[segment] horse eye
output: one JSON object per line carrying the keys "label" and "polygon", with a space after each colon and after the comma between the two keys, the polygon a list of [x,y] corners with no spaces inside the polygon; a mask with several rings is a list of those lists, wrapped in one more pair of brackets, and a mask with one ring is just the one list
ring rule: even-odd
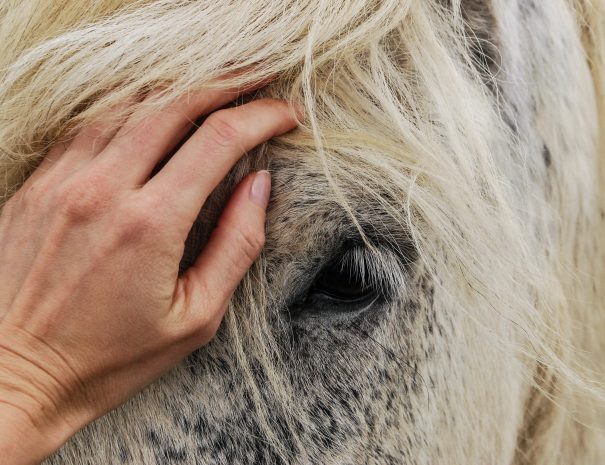
{"label": "horse eye", "polygon": [[351,304],[363,302],[376,296],[375,287],[367,281],[368,276],[368,272],[358,266],[353,266],[352,261],[343,257],[328,264],[320,273],[309,290],[308,298],[319,298],[328,299],[336,303]]}

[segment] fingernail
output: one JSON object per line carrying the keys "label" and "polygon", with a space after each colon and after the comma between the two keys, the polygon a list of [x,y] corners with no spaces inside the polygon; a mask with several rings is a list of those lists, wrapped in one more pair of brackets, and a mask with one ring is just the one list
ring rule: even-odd
{"label": "fingernail", "polygon": [[252,201],[257,204],[263,208],[267,207],[269,201],[271,185],[271,177],[270,173],[266,170],[261,170],[256,173],[250,190],[249,196]]}

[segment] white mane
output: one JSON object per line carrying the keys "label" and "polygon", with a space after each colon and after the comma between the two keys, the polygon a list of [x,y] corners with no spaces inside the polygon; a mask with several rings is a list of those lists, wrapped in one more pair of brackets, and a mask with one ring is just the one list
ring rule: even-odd
{"label": "white mane", "polygon": [[[354,200],[360,195],[369,200],[413,242],[418,258],[448,301],[497,346],[503,357],[497,363],[524,364],[520,374],[531,387],[515,463],[550,464],[595,463],[602,438],[603,377],[605,313],[605,236],[603,226],[605,168],[604,16],[602,2],[553,0],[544,23],[565,32],[568,42],[549,44],[540,41],[547,31],[530,31],[536,42],[518,45],[527,34],[509,1],[494,0],[493,12],[503,31],[499,48],[503,65],[492,71],[477,63],[473,50],[480,38],[470,36],[458,3],[404,0],[209,1],[125,0],[39,2],[2,0],[0,4],[0,191],[5,201],[16,190],[52,145],[126,98],[166,86],[148,107],[150,112],[182,94],[202,88],[243,86],[263,80],[271,82],[261,93],[305,103],[307,119],[301,129],[265,145],[264,156],[303,160],[320,168],[331,188],[314,194],[325,201],[336,200],[373,245]],[[255,395],[256,411],[267,437],[285,457],[289,453],[267,418],[260,387],[254,385],[249,353],[261,360],[269,384],[262,388],[304,423],[310,420],[293,399],[267,318],[266,303],[276,299],[263,279],[263,258],[242,285],[226,322],[236,342],[232,348]],[[405,287],[405,272],[374,248],[374,271],[395,288]],[[522,82],[534,67],[543,67],[534,83]],[[545,50],[534,62],[523,50]],[[290,425],[298,453],[306,448]],[[534,97],[535,121],[526,109]],[[546,149],[539,145],[538,134],[548,138]],[[572,60],[568,68],[558,67],[564,60]],[[248,308],[244,321],[238,309]],[[552,54],[553,62],[538,61]]]}

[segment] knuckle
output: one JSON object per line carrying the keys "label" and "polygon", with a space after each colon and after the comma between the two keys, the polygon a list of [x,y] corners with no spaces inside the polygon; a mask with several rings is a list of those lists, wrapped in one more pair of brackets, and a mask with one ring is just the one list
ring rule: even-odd
{"label": "knuckle", "polygon": [[140,200],[126,203],[119,210],[117,223],[120,236],[124,238],[139,238],[143,234],[150,234],[156,235],[163,230],[162,223],[163,223],[162,216],[159,212],[158,208],[154,208],[154,203],[149,201]]}
{"label": "knuckle", "polygon": [[238,119],[233,111],[221,110],[210,115],[204,124],[206,128],[208,136],[208,140],[210,144],[218,147],[227,148],[232,147],[234,144],[239,139],[241,130],[239,129]]}
{"label": "knuckle", "polygon": [[77,221],[89,219],[97,216],[105,211],[110,203],[114,195],[112,187],[105,177],[90,175],[67,183],[58,190],[55,198],[59,211],[66,217],[71,220]]}
{"label": "knuckle", "polygon": [[241,255],[245,256],[249,263],[252,264],[258,257],[265,243],[265,236],[264,231],[247,228],[239,231],[240,238],[239,242]]}

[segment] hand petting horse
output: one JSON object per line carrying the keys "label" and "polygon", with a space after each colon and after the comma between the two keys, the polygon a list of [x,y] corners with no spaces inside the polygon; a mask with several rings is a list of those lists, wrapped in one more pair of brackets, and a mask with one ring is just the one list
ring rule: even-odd
{"label": "hand petting horse", "polygon": [[[250,105],[268,105],[285,100],[304,106],[304,120],[289,120],[258,138],[250,136],[259,121],[249,117],[221,126],[245,156],[226,174],[207,158],[176,171],[156,203],[169,216],[200,202],[171,248],[141,229],[141,258],[178,249],[173,278],[191,273],[212,242],[212,232],[231,196],[252,171],[269,170],[273,176],[263,251],[238,286],[215,337],[126,403],[85,427],[44,463],[48,465],[146,464],[594,465],[604,463],[605,287],[605,7],[598,0],[236,0],[230,1],[0,0],[0,204],[13,209],[22,186],[35,185],[36,176],[59,147],[74,144],[82,132],[102,121],[104,130],[139,144],[116,159],[103,178],[107,184],[146,170],[136,183],[157,186],[183,151],[200,145],[200,131],[218,120],[207,109],[241,116]],[[170,118],[180,121],[159,152],[149,148]],[[62,214],[62,206],[40,194],[49,218]],[[115,326],[132,310],[127,299],[117,301]],[[218,176],[219,186],[196,186],[196,176]],[[122,286],[139,286],[141,276],[135,272]],[[113,360],[132,354],[114,349]],[[116,406],[98,399],[99,410]],[[216,283],[228,272],[217,268]]]}

